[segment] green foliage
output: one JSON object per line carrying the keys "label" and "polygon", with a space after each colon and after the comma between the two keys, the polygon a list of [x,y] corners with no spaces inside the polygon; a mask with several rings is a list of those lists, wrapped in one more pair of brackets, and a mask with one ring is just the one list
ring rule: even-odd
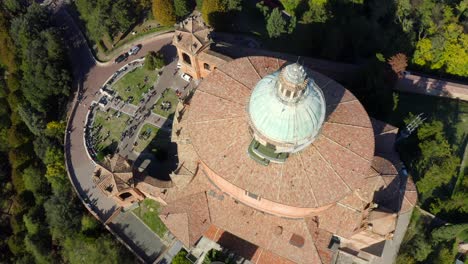
{"label": "green foliage", "polygon": [[28,8],[27,13],[19,17],[14,18],[12,22],[12,34],[16,43],[19,47],[20,53],[22,59],[21,68],[22,72],[21,89],[22,93],[32,107],[36,110],[43,113],[55,108],[60,101],[56,97],[61,95],[68,96],[70,88],[71,78],[65,62],[65,53],[63,49],[63,45],[60,45],[60,40],[57,29],[53,28],[48,18],[48,14],[46,10],[38,5],[34,4]]}
{"label": "green foliage", "polygon": [[[17,67],[15,63],[15,47],[8,31],[9,26],[5,14],[2,12],[0,12],[0,65],[2,64],[6,66],[10,72],[14,72]],[[8,2],[17,2],[14,0],[8,0]]]}
{"label": "green foliage", "polygon": [[144,68],[152,71],[156,69],[163,69],[161,68],[165,66],[164,58],[162,54],[158,52],[159,53],[152,51],[145,56]]}
{"label": "green foliage", "polygon": [[84,214],[81,219],[81,231],[84,233],[91,233],[95,231],[99,227],[100,223],[92,216],[88,214]]}
{"label": "green foliage", "polygon": [[172,264],[191,264],[191,263],[187,258],[186,260],[186,255],[189,253],[185,250],[183,249],[182,248],[172,260]]}
{"label": "green foliage", "polygon": [[44,176],[43,172],[40,168],[33,165],[29,165],[28,167],[24,169],[22,174],[23,178],[24,185],[26,190],[33,192],[36,198],[37,199],[42,198],[43,194],[48,190],[48,185],[45,177]]}
{"label": "green foliage", "polygon": [[465,224],[447,225],[434,229],[431,234],[433,242],[438,242],[451,240],[455,238],[462,232],[466,230],[468,230],[468,223]]}
{"label": "green foliage", "polygon": [[226,4],[226,1],[220,0],[203,0],[202,11],[202,15],[205,22],[212,26],[219,26],[219,24],[220,16],[228,11],[228,8]]}
{"label": "green foliage", "polygon": [[271,38],[276,38],[280,36],[282,34],[286,32],[286,24],[287,24],[281,13],[281,11],[277,8],[275,8],[271,13],[267,19],[267,26],[266,26],[268,33]]}
{"label": "green foliage", "polygon": [[14,169],[18,168],[33,159],[33,157],[29,151],[25,148],[24,147],[22,148],[16,148],[9,151],[9,160],[12,167]]}
{"label": "green foliage", "polygon": [[47,151],[50,146],[56,145],[56,142],[55,142],[51,139],[45,136],[40,136],[35,138],[33,143],[34,151],[37,157],[41,159],[43,161],[45,160],[46,154]]}
{"label": "green foliage", "polygon": [[80,214],[74,199],[64,196],[53,195],[44,203],[44,207],[51,234],[53,239],[63,239],[78,232],[80,228],[80,223],[81,219]]}
{"label": "green foliage", "polygon": [[202,10],[203,2],[204,0],[198,0],[194,1],[196,2],[196,8],[199,12],[200,11]]}
{"label": "green foliage", "polygon": [[36,111],[29,106],[20,104],[17,109],[18,113],[21,117],[23,121],[29,129],[30,132],[37,136],[40,135],[45,128],[45,123],[44,119],[45,117],[44,113],[40,113]]}
{"label": "green foliage", "polygon": [[18,235],[14,235],[9,237],[7,243],[10,250],[14,255],[19,255],[24,252],[25,248],[24,243],[24,239],[22,236]]}
{"label": "green foliage", "polygon": [[455,242],[453,240],[451,244],[449,241],[448,243],[444,243],[438,250],[438,252],[435,258],[432,262],[432,263],[437,264],[450,264],[454,263],[456,253],[457,253],[456,247],[456,243],[452,243]]}
{"label": "green foliage", "polygon": [[38,225],[41,223],[37,222],[28,215],[24,215],[23,217],[23,221],[25,226],[28,233],[29,234],[34,235],[38,233],[39,231],[40,226]]}
{"label": "green foliage", "polygon": [[[413,63],[429,69],[460,76],[468,76],[468,35],[463,29],[463,27],[458,20],[463,13],[465,9],[462,4],[458,5],[455,14],[452,7],[444,4],[426,0],[422,2],[415,11],[420,16],[421,24],[418,32],[420,32],[413,58]],[[408,3],[402,1],[399,7],[399,17],[409,16],[408,11]],[[405,29],[410,28],[407,25]]]}
{"label": "green foliage", "polygon": [[431,245],[428,240],[427,240],[422,236],[417,236],[416,238],[412,240],[413,253],[412,251],[412,253],[414,258],[419,261],[424,261],[430,253],[431,253],[432,249]]}
{"label": "green foliage", "polygon": [[[0,160],[0,178],[2,185],[0,192],[0,200],[3,206],[11,204],[10,211],[11,218],[0,218],[0,252],[0,262],[13,263],[39,263],[68,262],[63,245],[67,238],[79,236],[89,240],[90,246],[80,250],[81,255],[92,253],[102,259],[106,258],[113,262],[132,263],[118,243],[106,236],[102,236],[102,231],[96,221],[82,216],[87,214],[73,197],[65,171],[62,142],[65,128],[65,122],[56,120],[62,111],[69,94],[70,75],[67,69],[66,55],[60,34],[50,21],[50,13],[38,5],[33,4],[28,8],[22,9],[22,4],[30,1],[7,0],[0,2],[0,102],[3,106],[0,110]],[[130,1],[107,1],[122,7],[131,3]],[[50,197],[48,179],[51,183],[54,195]],[[126,9],[114,10],[113,15]],[[144,5],[144,0],[138,0],[139,4]],[[118,258],[111,257],[115,251]],[[117,20],[125,19],[116,15]],[[15,46],[10,36],[13,36]],[[45,120],[50,122],[45,125]],[[90,263],[96,263],[91,259]]]}
{"label": "green foliage", "polygon": [[98,1],[90,0],[77,0],[75,2],[76,8],[80,14],[80,18],[85,21],[87,32],[92,40],[97,44],[104,36],[108,35],[112,37],[116,36],[120,32],[124,32],[128,30],[132,24],[133,25],[138,17],[137,13],[137,9],[145,9],[149,8],[148,1],[138,1],[138,4],[133,3],[136,1],[118,0],[102,0]]}
{"label": "green foliage", "polygon": [[268,6],[265,5],[263,1],[261,1],[256,4],[256,8],[262,13],[264,17],[267,17],[270,11],[268,7]]}
{"label": "green foliage", "polygon": [[227,264],[231,263],[235,263],[235,262],[232,257],[231,259],[229,256],[229,253],[220,251],[213,249],[211,249],[206,255],[204,261],[203,259],[203,264],[210,264],[214,262],[227,263]]}
{"label": "green foliage", "polygon": [[96,239],[87,237],[80,235],[72,236],[66,238],[63,245],[63,251],[65,259],[71,264],[78,263],[100,263],[104,264],[119,263],[128,263],[132,261],[121,254],[120,253],[122,249],[114,239],[107,236],[101,236]]}
{"label": "green foliage", "polygon": [[61,193],[68,189],[68,179],[66,175],[66,171],[64,162],[63,151],[61,148],[56,147],[52,147],[47,148],[45,155],[44,162],[46,166],[46,172],[45,176],[51,185],[54,193]]}
{"label": "green foliage", "polygon": [[416,164],[417,171],[422,177],[416,184],[421,195],[422,195],[421,200],[424,200],[430,196],[435,189],[449,183],[457,171],[456,170],[460,162],[459,158],[454,155],[451,147],[443,131],[444,127],[441,121],[431,121],[433,122],[423,124],[418,130],[417,134],[419,142],[420,157]]}
{"label": "green foliage", "polygon": [[289,13],[290,15],[294,15],[296,10],[298,7],[301,1],[302,0],[280,0],[280,1],[285,9],[285,11]]}
{"label": "green foliage", "polygon": [[182,18],[188,15],[190,12],[191,7],[190,6],[190,2],[187,0],[174,0],[174,6],[175,14],[178,18]]}
{"label": "green foliage", "polygon": [[152,9],[153,14],[160,24],[168,26],[173,26],[176,21],[176,15],[174,7],[174,2],[171,0],[153,0]]}
{"label": "green foliage", "polygon": [[60,142],[64,141],[63,140],[66,127],[66,122],[62,121],[52,121],[46,124],[45,135],[47,135],[49,137],[55,138]]}
{"label": "green foliage", "polygon": [[51,262],[51,257],[49,254],[50,252],[48,248],[47,241],[44,241],[40,236],[36,235],[27,235],[25,238],[24,243],[25,241],[26,250],[31,253],[32,256],[34,257],[35,263],[42,264],[46,264]]}
{"label": "green foliage", "polygon": [[326,9],[326,5],[328,1],[329,0],[309,0],[308,3],[308,10],[304,12],[303,16],[302,17],[302,22],[308,24],[316,22],[323,23],[327,21],[330,16],[330,11]]}

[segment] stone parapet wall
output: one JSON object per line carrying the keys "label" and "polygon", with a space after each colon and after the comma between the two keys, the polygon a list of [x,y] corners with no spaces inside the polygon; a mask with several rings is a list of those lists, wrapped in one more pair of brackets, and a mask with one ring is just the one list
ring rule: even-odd
{"label": "stone parapet wall", "polygon": [[400,91],[435,96],[457,99],[468,101],[468,85],[462,84],[421,76],[410,74],[408,74],[398,81],[395,87],[395,89]]}

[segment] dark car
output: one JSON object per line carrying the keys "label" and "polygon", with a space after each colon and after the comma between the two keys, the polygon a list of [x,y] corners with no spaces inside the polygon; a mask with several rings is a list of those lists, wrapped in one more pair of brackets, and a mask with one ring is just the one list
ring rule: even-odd
{"label": "dark car", "polygon": [[129,56],[128,53],[123,53],[125,54],[122,54],[115,59],[114,63],[119,63],[125,61],[128,57]]}

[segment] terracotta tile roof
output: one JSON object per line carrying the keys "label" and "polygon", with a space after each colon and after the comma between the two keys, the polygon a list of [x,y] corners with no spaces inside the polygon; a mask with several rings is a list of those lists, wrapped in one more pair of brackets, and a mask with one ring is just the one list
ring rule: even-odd
{"label": "terracotta tile roof", "polygon": [[193,54],[197,53],[212,43],[210,35],[212,29],[206,25],[202,19],[200,14],[195,14],[190,17],[182,22],[180,22],[174,34],[174,39],[173,41],[174,45],[179,46],[185,51],[189,51]]}
{"label": "terracotta tile roof", "polygon": [[246,151],[252,139],[249,130],[249,121],[246,109],[250,91],[262,77],[276,70],[286,62],[275,58],[263,57],[246,57],[224,64],[202,81],[191,101],[185,120],[190,139],[199,158],[218,175],[239,187],[269,200],[283,204],[300,207],[320,207],[337,201],[364,184],[374,153],[374,140],[370,119],[362,106],[352,94],[337,83],[316,72],[312,73],[317,85],[324,85],[324,93],[329,99],[327,105],[329,110],[334,110],[325,123],[322,133],[312,145],[301,152],[290,157],[286,163],[261,166],[246,155]]}
{"label": "terracotta tile roof", "polygon": [[361,222],[362,216],[362,212],[349,207],[342,205],[338,204],[325,211],[320,214],[319,219],[319,228],[323,229],[334,234],[345,237],[349,237],[353,234],[359,229]]}
{"label": "terracotta tile roof", "polygon": [[99,188],[107,195],[115,195],[119,192],[134,186],[133,169],[129,160],[119,155],[115,155],[112,157],[106,157],[102,163],[103,164],[97,164],[94,171],[94,181]]}
{"label": "terracotta tile roof", "polygon": [[[183,127],[186,139],[178,143],[179,158],[182,164],[187,160],[193,163],[198,159],[225,180],[264,199],[299,207],[316,207],[329,204],[333,205],[315,216],[302,219],[286,219],[264,213],[234,200],[211,183],[201,170],[186,169],[195,174],[188,184],[175,185],[164,194],[159,194],[168,204],[166,213],[170,213],[169,229],[186,244],[192,244],[202,235],[222,244],[257,263],[328,263],[332,262],[333,252],[328,247],[332,234],[348,238],[360,231],[366,212],[363,208],[370,202],[375,200],[390,209],[410,210],[416,201],[414,184],[408,182],[403,199],[399,191],[403,185],[402,178],[398,174],[400,161],[393,147],[396,129],[369,117],[357,99],[339,84],[320,74],[312,72],[315,82],[323,89],[329,114],[320,135],[312,145],[301,152],[290,156],[286,163],[261,166],[245,154],[252,138],[250,134],[246,108],[250,91],[259,79],[285,64],[283,60],[265,57],[249,57],[232,61],[220,67],[201,82],[180,123],[174,123]],[[191,218],[204,219],[209,215],[210,224],[195,222],[195,228],[191,230]],[[304,242],[302,247],[293,246],[290,242],[293,236]],[[195,205],[194,200],[204,200]],[[201,212],[193,214],[193,210]]]}
{"label": "terracotta tile roof", "polygon": [[[262,213],[242,204],[237,203],[226,195],[221,199],[208,195],[208,202],[213,223],[218,227],[228,231],[258,247],[267,250],[298,263],[321,263],[316,251],[314,243],[304,220],[289,220]],[[294,233],[304,238],[304,246],[301,248],[291,245],[289,242]],[[214,229],[209,229],[208,234],[212,237],[216,237]],[[280,234],[274,230],[281,226]]]}
{"label": "terracotta tile roof", "polygon": [[200,60],[209,64],[218,66],[223,64],[232,60],[231,58],[227,56],[220,53],[218,53],[209,49],[206,49],[198,55],[199,60]]}
{"label": "terracotta tile roof", "polygon": [[188,247],[193,246],[207,229],[211,224],[210,214],[207,203],[206,193],[202,192],[197,194],[186,196],[169,204],[161,210],[160,215],[161,220],[168,226],[172,233]]}

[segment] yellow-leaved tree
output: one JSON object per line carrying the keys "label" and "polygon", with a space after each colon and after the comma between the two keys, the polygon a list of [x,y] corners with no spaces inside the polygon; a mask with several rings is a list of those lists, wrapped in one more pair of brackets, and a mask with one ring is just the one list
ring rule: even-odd
{"label": "yellow-leaved tree", "polygon": [[176,17],[173,2],[172,0],[153,0],[152,5],[152,10],[153,14],[156,19],[161,25],[170,26],[174,25],[176,21]]}

